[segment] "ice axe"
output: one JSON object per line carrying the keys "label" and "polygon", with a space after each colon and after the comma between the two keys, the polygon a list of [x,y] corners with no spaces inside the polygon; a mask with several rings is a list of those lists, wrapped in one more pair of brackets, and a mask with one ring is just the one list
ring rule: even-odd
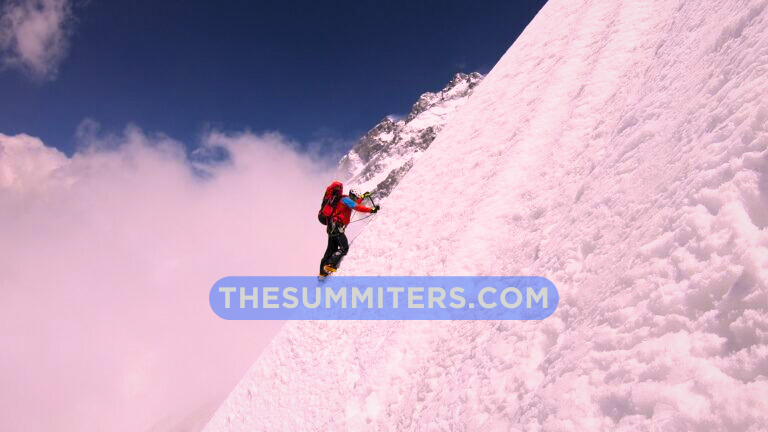
{"label": "ice axe", "polygon": [[[350,224],[353,223],[361,221],[365,219],[367,219],[373,216],[378,213],[374,213],[376,214],[369,214],[369,215],[350,222]],[[376,205],[373,199],[372,195],[368,194],[365,198],[369,199],[375,208]]]}

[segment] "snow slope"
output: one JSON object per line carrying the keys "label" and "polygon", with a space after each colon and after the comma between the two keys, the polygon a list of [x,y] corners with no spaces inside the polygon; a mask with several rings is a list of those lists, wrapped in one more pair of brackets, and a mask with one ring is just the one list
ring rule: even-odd
{"label": "snow slope", "polygon": [[768,1],[643,1],[550,0],[392,193],[385,208],[356,241],[341,270],[351,275],[463,275],[476,274],[543,275],[557,284],[561,297],[557,313],[542,322],[296,322],[288,323],[206,427],[211,431],[296,430],[563,430],[768,430],[768,47]]}

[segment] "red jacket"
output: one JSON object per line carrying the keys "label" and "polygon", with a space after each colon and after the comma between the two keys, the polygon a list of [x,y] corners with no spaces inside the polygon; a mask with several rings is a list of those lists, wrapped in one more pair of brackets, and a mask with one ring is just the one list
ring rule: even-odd
{"label": "red jacket", "polygon": [[[360,205],[362,198],[355,201],[350,198],[346,195],[343,195],[339,200],[334,213],[334,220],[338,223],[340,223],[345,226],[349,224],[351,216],[352,210],[354,210],[366,213],[370,213],[373,209]],[[354,203],[354,207],[350,205]]]}

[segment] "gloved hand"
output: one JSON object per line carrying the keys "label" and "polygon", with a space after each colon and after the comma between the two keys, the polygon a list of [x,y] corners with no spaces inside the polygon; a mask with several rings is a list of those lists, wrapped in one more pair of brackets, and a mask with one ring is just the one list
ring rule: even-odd
{"label": "gloved hand", "polygon": [[379,211],[380,207],[379,205],[376,205],[372,208],[371,213],[377,213]]}

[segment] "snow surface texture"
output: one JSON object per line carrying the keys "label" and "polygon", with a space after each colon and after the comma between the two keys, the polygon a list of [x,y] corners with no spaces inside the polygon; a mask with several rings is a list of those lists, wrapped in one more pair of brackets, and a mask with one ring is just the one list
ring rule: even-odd
{"label": "snow surface texture", "polygon": [[436,93],[429,92],[422,94],[405,119],[395,121],[387,116],[365,135],[360,140],[350,152],[342,158],[339,164],[339,177],[348,185],[353,185],[363,191],[371,191],[378,200],[386,198],[411,168],[413,164],[433,142],[437,134],[449,120],[452,115],[463,105],[484,77],[477,72],[469,74],[457,73],[444,89]]}
{"label": "snow surface texture", "polygon": [[598,1],[550,0],[389,197],[388,204],[355,243],[339,274],[374,275],[543,275],[555,283],[562,297],[555,315],[541,322],[294,322],[287,324],[207,426],[209,431],[298,430],[553,430],[768,430],[768,110],[768,1]]}

